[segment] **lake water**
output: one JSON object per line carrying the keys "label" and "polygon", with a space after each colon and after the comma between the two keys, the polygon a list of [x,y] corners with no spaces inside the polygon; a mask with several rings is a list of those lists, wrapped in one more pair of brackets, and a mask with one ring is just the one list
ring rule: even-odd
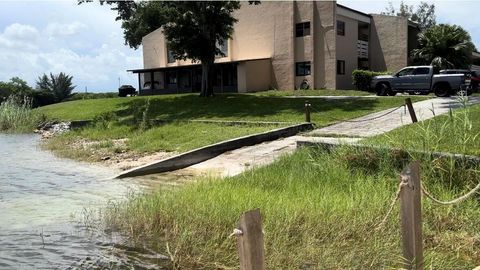
{"label": "lake water", "polygon": [[143,188],[142,184],[132,179],[111,179],[116,172],[106,168],[54,157],[51,153],[38,149],[39,137],[35,135],[0,135],[0,269],[144,269],[159,268],[156,264],[165,259],[162,255],[146,252],[136,253],[134,248],[128,247],[120,236],[89,228],[95,212],[105,206],[112,200],[117,201],[123,199],[130,192],[137,192]]}

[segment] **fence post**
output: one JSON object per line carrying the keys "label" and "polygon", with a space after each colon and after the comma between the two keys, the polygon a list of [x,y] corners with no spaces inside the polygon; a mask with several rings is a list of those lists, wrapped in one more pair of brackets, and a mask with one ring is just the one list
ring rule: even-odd
{"label": "fence post", "polygon": [[413,123],[417,123],[418,122],[415,111],[414,110],[411,99],[410,98],[406,98],[405,101],[405,103],[407,107]]}
{"label": "fence post", "polygon": [[307,99],[305,102],[305,122],[310,123],[311,121],[310,113],[311,113],[310,109],[311,105]]}
{"label": "fence post", "polygon": [[259,209],[255,209],[244,213],[240,218],[238,229],[242,232],[237,236],[237,247],[240,260],[240,270],[265,270],[264,242],[263,237],[261,213]]}
{"label": "fence post", "polygon": [[413,270],[423,270],[423,254],[422,231],[421,208],[421,184],[418,161],[414,161],[407,166],[401,173],[401,180],[404,185],[400,192],[401,210],[401,229],[402,233],[403,255],[406,261],[405,264],[406,269]]}

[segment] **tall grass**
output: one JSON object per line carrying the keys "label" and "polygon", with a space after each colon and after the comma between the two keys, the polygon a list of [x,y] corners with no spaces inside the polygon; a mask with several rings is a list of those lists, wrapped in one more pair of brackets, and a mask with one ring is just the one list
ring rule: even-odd
{"label": "tall grass", "polygon": [[[204,179],[174,190],[160,190],[151,194],[132,197],[128,202],[111,206],[105,217],[105,222],[112,228],[123,231],[143,245],[150,246],[171,257],[173,268],[192,269],[238,269],[238,264],[234,238],[227,237],[237,225],[238,218],[242,212],[257,207],[261,209],[264,223],[267,269],[398,269],[401,265],[401,247],[397,207],[381,230],[373,230],[384,216],[393,197],[398,184],[398,174],[409,158],[397,153],[363,152],[346,148],[329,153],[322,150],[302,149],[290,156],[286,156],[271,165],[220,181],[216,179]],[[480,263],[480,249],[478,232],[480,225],[477,221],[480,211],[479,201],[469,199],[464,204],[446,207],[438,207],[424,200],[424,228],[427,269],[471,269]],[[437,179],[433,173],[423,173],[423,179],[438,196],[455,196],[454,192]],[[421,172],[428,172],[424,166]]]}
{"label": "tall grass", "polygon": [[31,132],[39,122],[40,117],[35,112],[34,114],[31,108],[32,106],[32,101],[27,98],[23,98],[15,96],[10,96],[4,101],[0,104],[0,131],[13,132]]}
{"label": "tall grass", "polygon": [[367,139],[362,142],[366,143],[370,143],[374,145],[382,144],[396,147],[404,149],[419,150],[428,152],[432,151],[449,152],[463,154],[480,155],[480,106],[467,106],[465,97],[459,97],[460,108],[449,112],[448,114],[436,117],[432,119],[403,127],[384,134]]}

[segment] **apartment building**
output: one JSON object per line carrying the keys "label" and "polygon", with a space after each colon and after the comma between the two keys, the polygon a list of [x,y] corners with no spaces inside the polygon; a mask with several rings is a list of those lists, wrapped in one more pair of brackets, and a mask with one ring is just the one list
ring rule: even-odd
{"label": "apartment building", "polygon": [[[298,89],[304,81],[313,89],[353,89],[351,74],[356,68],[380,71],[394,71],[408,65],[410,52],[416,45],[416,36],[420,30],[416,25],[401,17],[363,13],[338,4],[334,1],[269,2],[265,1],[258,5],[250,5],[243,1],[240,9],[234,15],[238,20],[234,28],[233,36],[221,49],[226,55],[216,59],[214,73],[214,92],[250,92],[272,89],[287,90]],[[201,69],[200,64],[189,61],[179,61],[172,58],[167,47],[167,42],[160,28],[143,38],[143,51],[144,69],[129,70],[138,75],[140,94],[182,93],[200,91]]]}

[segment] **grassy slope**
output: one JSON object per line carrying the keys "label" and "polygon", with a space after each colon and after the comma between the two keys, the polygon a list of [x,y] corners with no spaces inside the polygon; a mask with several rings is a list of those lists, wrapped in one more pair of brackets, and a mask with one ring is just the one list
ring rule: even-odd
{"label": "grassy slope", "polygon": [[[199,98],[196,94],[188,95],[174,95],[128,98],[118,98],[87,100],[82,100],[57,104],[39,108],[38,112],[45,114],[49,118],[65,120],[79,120],[92,119],[104,113],[112,113],[123,122],[127,122],[139,117],[143,111],[147,99],[150,99],[150,110],[149,114],[151,118],[169,121],[179,121],[195,119],[214,119],[237,120],[268,121],[300,122],[304,121],[304,107],[305,99],[301,98],[295,99],[280,97],[253,95],[218,95],[213,98]],[[313,106],[312,121],[321,126],[332,123],[334,118],[341,119],[346,119],[366,114],[383,109],[401,105],[405,99],[401,97],[394,98],[373,98],[338,100],[310,99]],[[421,100],[421,97],[415,97],[414,100]]]}
{"label": "grassy slope", "polygon": [[[297,123],[304,121],[304,98],[295,99],[273,96],[241,95],[219,95],[213,98],[200,98],[195,94],[174,95],[143,97],[82,100],[61,103],[40,108],[35,111],[50,119],[73,120],[95,119],[96,125],[53,138],[45,143],[46,148],[57,152],[60,156],[92,161],[98,160],[102,157],[125,151],[140,153],[147,153],[159,151],[171,151],[182,152],[224,140],[277,128],[279,126],[229,126],[214,124],[189,123],[185,121],[196,119],[274,121]],[[342,119],[347,119],[403,104],[403,98],[375,98],[336,100],[315,99],[310,101],[313,105],[311,120],[318,126],[324,126]],[[146,118],[166,121],[168,123],[142,130],[142,120]],[[88,144],[82,148],[65,147],[81,140],[98,141],[102,142],[94,145]],[[128,139],[125,145],[115,145],[111,139]]]}
{"label": "grassy slope", "polygon": [[[397,206],[382,230],[373,230],[385,215],[397,187],[399,169],[404,166],[397,159],[391,160],[369,154],[370,159],[364,159],[366,154],[341,151],[332,155],[312,150],[304,149],[269,166],[220,181],[215,179],[199,181],[175,190],[160,190],[155,193],[133,198],[128,203],[111,208],[106,217],[107,224],[120,229],[165,254],[167,241],[171,252],[175,254],[175,263],[183,269],[209,269],[238,267],[234,238],[228,238],[242,212],[259,207],[263,215],[268,269],[327,269],[387,269],[400,267],[401,248]],[[447,207],[433,205],[425,199],[423,216],[427,269],[471,269],[480,263],[480,248],[478,240],[480,206],[477,200],[469,200],[460,205]],[[425,182],[431,191],[445,200],[457,194],[441,183],[458,176],[446,173],[439,179],[438,172],[421,171]],[[148,243],[144,239],[156,239]],[[473,174],[475,178],[472,182],[480,180]]]}
{"label": "grassy slope", "polygon": [[364,91],[348,90],[341,90],[323,89],[318,90],[299,90],[285,91],[273,90],[254,93],[252,95],[263,96],[362,96],[375,95],[375,93],[368,92]]}
{"label": "grassy slope", "polygon": [[388,133],[364,140],[367,143],[388,145],[403,148],[430,151],[437,151],[476,155],[480,155],[480,137],[477,136],[480,134],[480,104],[469,108],[456,111],[451,115],[444,115],[425,121],[396,129]]}

